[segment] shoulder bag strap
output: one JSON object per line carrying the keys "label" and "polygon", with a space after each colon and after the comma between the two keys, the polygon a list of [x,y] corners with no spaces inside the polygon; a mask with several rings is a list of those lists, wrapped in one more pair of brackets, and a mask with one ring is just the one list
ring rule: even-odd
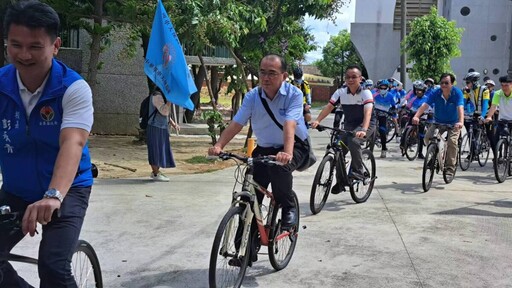
{"label": "shoulder bag strap", "polygon": [[[282,130],[283,130],[283,125],[278,122],[271,110],[267,102],[262,96],[262,91],[261,87],[258,87],[258,94],[261,101],[265,109],[271,118],[278,127]],[[295,134],[294,136],[295,140],[296,141],[302,143],[300,144],[304,144],[306,143],[302,140]]]}

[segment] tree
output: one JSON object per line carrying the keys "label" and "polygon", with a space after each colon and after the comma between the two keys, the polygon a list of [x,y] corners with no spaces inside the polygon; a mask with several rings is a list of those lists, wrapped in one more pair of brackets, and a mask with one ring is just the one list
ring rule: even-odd
{"label": "tree", "polygon": [[401,44],[402,48],[402,53],[407,53],[407,63],[414,63],[409,75],[410,79],[423,79],[444,73],[452,71],[450,61],[452,58],[459,57],[461,53],[459,46],[464,28],[456,28],[456,23],[453,21],[449,21],[443,17],[439,16],[436,7],[432,6],[429,14],[415,19],[411,23],[411,29],[409,35],[407,35]]}
{"label": "tree", "polygon": [[87,81],[93,92],[93,96],[97,94],[97,74],[104,64],[99,61],[100,53],[108,46],[109,40],[109,35],[113,27],[112,25],[105,23],[108,12],[105,8],[107,0],[45,0],[45,2],[54,8],[58,12],[61,17],[65,17],[69,25],[84,29],[91,36],[91,41],[89,44],[90,50],[89,59],[89,63],[87,67]]}
{"label": "tree", "polygon": [[342,29],[336,36],[331,36],[322,51],[323,59],[315,61],[315,65],[319,68],[323,76],[334,77],[341,75],[349,65],[359,65],[364,70],[364,66],[356,51],[356,50],[350,38],[350,34],[346,29]]}

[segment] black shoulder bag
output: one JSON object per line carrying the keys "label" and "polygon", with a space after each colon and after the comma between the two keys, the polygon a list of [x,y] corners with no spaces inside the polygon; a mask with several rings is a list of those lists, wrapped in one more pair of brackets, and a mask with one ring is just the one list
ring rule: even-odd
{"label": "black shoulder bag", "polygon": [[[296,170],[300,171],[304,171],[316,163],[317,159],[313,152],[311,145],[311,140],[309,134],[306,141],[304,141],[295,134],[294,136],[295,140],[294,149],[298,146],[303,149],[307,147],[308,153],[303,161]],[[261,87],[258,87],[258,91],[259,97],[265,109],[271,118],[278,127],[283,131],[283,125],[278,122],[267,103],[265,99],[263,99],[262,94]]]}

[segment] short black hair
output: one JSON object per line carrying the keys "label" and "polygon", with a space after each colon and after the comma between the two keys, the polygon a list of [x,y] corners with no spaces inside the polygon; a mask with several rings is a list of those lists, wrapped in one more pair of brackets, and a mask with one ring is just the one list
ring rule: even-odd
{"label": "short black hair", "polygon": [[451,83],[452,84],[454,83],[456,79],[455,76],[451,73],[443,73],[440,77],[440,81],[439,81],[440,83],[442,79],[446,77],[450,77]]}
{"label": "short black hair", "polygon": [[20,1],[8,7],[7,11],[4,18],[4,23],[5,35],[8,35],[11,24],[23,26],[33,29],[43,28],[53,41],[55,40],[58,34],[60,26],[60,20],[58,14],[53,8],[46,4],[36,0],[29,0],[27,1]]}
{"label": "short black hair", "polygon": [[260,62],[260,67],[262,62],[265,59],[276,59],[280,61],[281,65],[281,72],[287,72],[287,64],[284,58],[281,56],[277,54],[268,54],[262,58]]}
{"label": "short black hair", "polygon": [[499,79],[499,82],[502,83],[512,83],[512,76],[510,75],[503,75],[505,76],[501,76]]}
{"label": "short black hair", "polygon": [[360,73],[361,75],[362,73],[362,71],[360,66],[356,65],[350,65],[345,69],[344,74],[345,72],[345,75],[348,70],[357,69]]}

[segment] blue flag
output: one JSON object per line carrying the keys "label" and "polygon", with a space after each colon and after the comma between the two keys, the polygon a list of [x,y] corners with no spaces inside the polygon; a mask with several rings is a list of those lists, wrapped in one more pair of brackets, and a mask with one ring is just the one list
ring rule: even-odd
{"label": "blue flag", "polygon": [[190,110],[194,110],[194,105],[190,99],[190,95],[198,91],[197,90],[186,62],[184,54],[175,30],[167,13],[161,1],[159,0],[157,6],[150,37],[144,68],[145,73],[162,91],[167,99],[171,102]]}

